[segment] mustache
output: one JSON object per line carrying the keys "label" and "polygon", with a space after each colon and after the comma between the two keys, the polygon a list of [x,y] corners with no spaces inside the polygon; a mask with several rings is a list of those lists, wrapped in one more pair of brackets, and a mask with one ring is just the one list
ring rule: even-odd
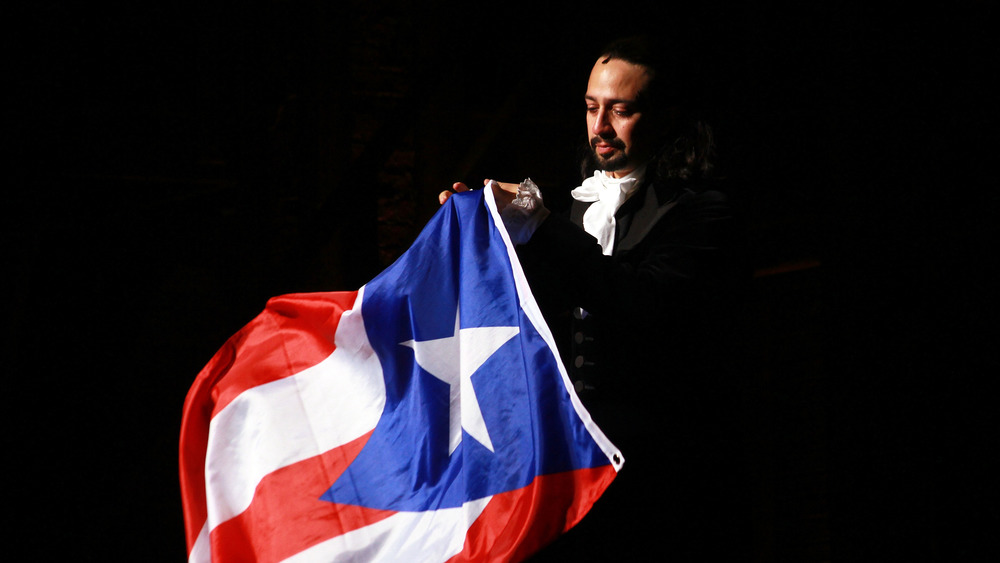
{"label": "mustache", "polygon": [[608,139],[603,138],[599,136],[594,136],[596,137],[591,138],[590,143],[591,147],[596,151],[597,146],[600,142],[611,146],[617,149],[624,151],[626,147],[624,142],[620,139],[616,137]]}

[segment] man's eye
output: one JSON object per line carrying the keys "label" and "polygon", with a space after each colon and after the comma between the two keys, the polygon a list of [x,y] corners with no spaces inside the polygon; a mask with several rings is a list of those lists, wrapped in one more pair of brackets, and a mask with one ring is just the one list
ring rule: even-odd
{"label": "man's eye", "polygon": [[615,109],[617,110],[614,110],[615,115],[622,117],[626,117],[631,116],[632,112],[628,110],[619,109]]}

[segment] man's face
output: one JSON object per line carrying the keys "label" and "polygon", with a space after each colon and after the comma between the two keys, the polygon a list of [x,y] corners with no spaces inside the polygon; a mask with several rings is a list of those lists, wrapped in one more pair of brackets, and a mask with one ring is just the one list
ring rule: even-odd
{"label": "man's face", "polygon": [[586,96],[588,136],[598,168],[611,172],[617,177],[625,176],[643,163],[650,155],[650,119],[643,120],[643,112],[637,103],[639,95],[650,81],[645,67],[614,58],[606,63],[601,58],[596,62],[589,79]]}

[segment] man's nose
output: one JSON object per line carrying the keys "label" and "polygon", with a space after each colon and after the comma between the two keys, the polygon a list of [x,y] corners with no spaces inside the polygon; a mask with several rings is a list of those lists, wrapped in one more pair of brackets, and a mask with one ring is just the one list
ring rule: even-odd
{"label": "man's nose", "polygon": [[598,112],[592,126],[592,134],[603,137],[614,137],[614,131],[609,121],[608,121],[606,112]]}

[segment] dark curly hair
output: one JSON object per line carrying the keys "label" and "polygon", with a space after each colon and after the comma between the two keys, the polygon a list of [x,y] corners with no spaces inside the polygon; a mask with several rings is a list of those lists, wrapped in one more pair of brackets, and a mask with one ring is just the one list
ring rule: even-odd
{"label": "dark curly hair", "polygon": [[[669,181],[692,181],[712,177],[715,171],[715,145],[711,127],[692,113],[693,75],[690,69],[696,61],[685,55],[685,50],[676,45],[668,45],[655,36],[642,35],[623,38],[611,42],[602,49],[598,58],[604,62],[619,60],[644,67],[651,79],[637,101],[640,105],[674,113],[669,127],[659,135],[660,146],[654,151],[655,173],[659,179]],[[592,152],[583,148],[584,159],[580,170],[584,178],[591,176],[597,166]]]}

